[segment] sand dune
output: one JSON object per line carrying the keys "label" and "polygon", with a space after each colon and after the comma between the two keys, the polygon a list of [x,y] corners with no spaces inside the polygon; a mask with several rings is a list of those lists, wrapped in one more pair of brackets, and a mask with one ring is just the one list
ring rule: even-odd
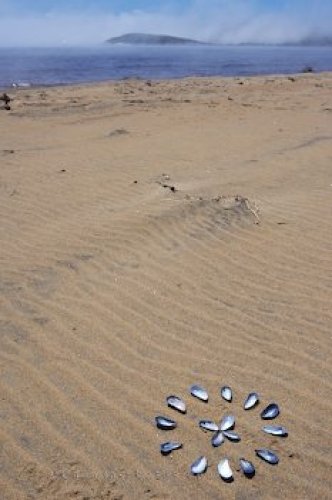
{"label": "sand dune", "polygon": [[[91,499],[172,498],[301,499],[328,498],[331,490],[331,435],[328,427],[331,411],[331,308],[332,80],[331,74],[244,79],[189,79],[166,82],[123,81],[112,84],[14,91],[11,111],[0,111],[1,212],[0,431],[0,497],[4,499]],[[209,437],[196,426],[199,418],[217,419],[230,410],[236,416],[241,442],[212,449]],[[278,421],[290,430],[287,440],[263,435],[259,411],[271,401],[277,401],[282,411]],[[225,485],[217,475],[217,462],[226,455],[231,460],[236,481]],[[254,457],[256,447],[270,447],[279,454],[280,464],[274,468]],[[182,395],[188,404],[188,415],[176,414],[164,404],[168,394]],[[210,466],[205,476],[194,478],[189,473],[189,465],[201,454],[207,454]],[[156,414],[176,417],[179,427],[168,434],[155,428],[154,420]],[[208,406],[187,395],[191,383],[200,383],[210,391]],[[185,447],[166,458],[159,455],[159,443],[170,439],[181,440]],[[256,477],[250,481],[237,471],[240,455],[256,463]],[[262,396],[259,408],[244,413],[242,400],[254,389]],[[220,398],[219,389],[226,383],[235,390],[231,406]]]}

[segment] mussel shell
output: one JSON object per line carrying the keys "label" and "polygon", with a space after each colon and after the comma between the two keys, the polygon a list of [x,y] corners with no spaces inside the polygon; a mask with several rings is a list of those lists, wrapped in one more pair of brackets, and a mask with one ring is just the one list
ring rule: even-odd
{"label": "mussel shell", "polygon": [[267,449],[256,449],[255,451],[257,456],[259,457],[268,463],[272,465],[274,465],[278,464],[279,460],[278,456],[273,452]]}
{"label": "mussel shell", "polygon": [[218,425],[214,422],[210,420],[200,420],[199,423],[199,427],[200,427],[204,430],[215,432],[219,430],[219,429]]}
{"label": "mussel shell", "polygon": [[279,415],[280,411],[280,410],[277,404],[275,403],[270,403],[261,413],[261,418],[264,419],[272,419],[276,418]]}
{"label": "mussel shell", "polygon": [[179,412],[185,414],[186,412],[186,405],[184,401],[180,398],[176,396],[172,395],[168,397],[167,397],[166,401],[168,406],[173,409],[174,409]]}
{"label": "mussel shell", "polygon": [[232,389],[228,386],[223,386],[221,389],[221,397],[225,400],[229,402],[233,401],[232,400]]}
{"label": "mussel shell", "polygon": [[240,463],[240,467],[242,471],[246,477],[251,478],[255,475],[255,468],[253,464],[249,461],[243,458],[240,458],[239,463]]}
{"label": "mussel shell", "polygon": [[208,462],[206,457],[205,456],[201,456],[196,460],[194,461],[190,468],[191,474],[194,475],[198,475],[203,473],[207,470]]}
{"label": "mussel shell", "polygon": [[156,417],[155,418],[156,425],[159,429],[166,430],[171,430],[176,428],[177,427],[177,423],[173,420],[168,418],[169,417],[158,416]]}
{"label": "mussel shell", "polygon": [[225,431],[230,429],[234,427],[235,423],[235,417],[231,415],[227,415],[221,420],[220,425],[220,430]]}
{"label": "mussel shell", "polygon": [[165,442],[160,445],[160,450],[162,455],[168,455],[175,450],[177,450],[183,447],[182,443],[176,442]]}
{"label": "mussel shell", "polygon": [[282,437],[286,437],[288,436],[288,432],[286,428],[281,426],[273,426],[267,425],[269,426],[264,426],[262,429],[265,433],[270,434],[274,436]]}
{"label": "mussel shell", "polygon": [[224,436],[222,431],[218,431],[212,436],[211,443],[213,447],[219,447],[224,441]]}
{"label": "mussel shell", "polygon": [[231,441],[236,442],[242,441],[239,435],[233,431],[227,430],[226,431],[222,431],[224,436]]}
{"label": "mussel shell", "polygon": [[194,385],[190,387],[190,394],[195,397],[199,399],[204,402],[208,402],[208,395],[207,391],[203,388],[197,385]]}
{"label": "mussel shell", "polygon": [[254,408],[259,402],[259,395],[255,392],[251,392],[247,397],[244,403],[244,410],[248,410]]}
{"label": "mussel shell", "polygon": [[222,459],[219,463],[217,467],[218,468],[218,472],[222,479],[226,481],[227,482],[231,482],[233,479],[233,475],[232,471],[230,467],[229,460],[227,459]]}

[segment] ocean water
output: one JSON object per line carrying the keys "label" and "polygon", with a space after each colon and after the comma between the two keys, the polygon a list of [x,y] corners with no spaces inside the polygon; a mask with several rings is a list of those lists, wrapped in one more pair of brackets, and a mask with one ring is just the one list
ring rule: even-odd
{"label": "ocean water", "polygon": [[264,46],[167,46],[160,47],[152,46],[136,46],[122,45],[114,46],[106,44],[102,46],[73,48],[68,47],[54,48],[0,48],[0,87],[8,87],[13,84],[24,85],[53,85],[112,80],[135,77],[146,79],[159,79],[178,78],[188,76],[243,76],[265,74],[287,74],[301,72],[305,66],[312,66],[316,72],[332,70],[332,47],[286,47]]}

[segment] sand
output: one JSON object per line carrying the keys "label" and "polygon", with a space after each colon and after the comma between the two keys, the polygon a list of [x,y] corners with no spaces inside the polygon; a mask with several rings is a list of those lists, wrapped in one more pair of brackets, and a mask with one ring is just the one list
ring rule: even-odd
{"label": "sand", "polygon": [[[0,370],[0,499],[277,499],[326,499],[331,493],[331,419],[332,231],[332,73],[282,77],[191,79],[163,82],[125,81],[95,85],[12,90],[11,111],[0,110],[1,301]],[[224,413],[234,413],[241,442],[212,449],[209,436],[197,427],[198,418],[219,419]],[[277,422],[288,428],[289,438],[283,439],[263,435],[259,411],[273,400],[282,408]],[[216,475],[217,462],[229,456],[236,480],[228,485]],[[176,414],[164,404],[168,394],[183,396],[189,406],[187,415]],[[273,468],[254,456],[256,447],[267,447],[277,452],[281,463]],[[207,454],[210,466],[205,476],[191,477],[188,466],[201,454]],[[154,415],[176,416],[179,428],[169,433],[155,429]],[[205,386],[211,395],[208,406],[188,396],[188,388],[193,382]],[[256,477],[250,481],[237,471],[240,455],[256,463]],[[167,458],[158,453],[161,441],[180,440],[185,447]],[[260,407],[246,413],[241,409],[245,396],[254,389],[261,395]],[[219,397],[220,386],[226,384],[232,386],[235,397],[231,406]]]}

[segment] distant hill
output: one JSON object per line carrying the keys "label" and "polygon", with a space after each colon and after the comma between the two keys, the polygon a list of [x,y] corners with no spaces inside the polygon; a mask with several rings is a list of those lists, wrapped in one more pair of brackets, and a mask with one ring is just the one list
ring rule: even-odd
{"label": "distant hill", "polygon": [[115,44],[123,44],[146,45],[189,45],[206,44],[196,40],[160,34],[129,33],[121,36],[111,38],[106,41],[106,43]]}
{"label": "distant hill", "polygon": [[305,38],[298,43],[298,45],[309,46],[331,46],[332,44],[332,36],[310,36]]}

